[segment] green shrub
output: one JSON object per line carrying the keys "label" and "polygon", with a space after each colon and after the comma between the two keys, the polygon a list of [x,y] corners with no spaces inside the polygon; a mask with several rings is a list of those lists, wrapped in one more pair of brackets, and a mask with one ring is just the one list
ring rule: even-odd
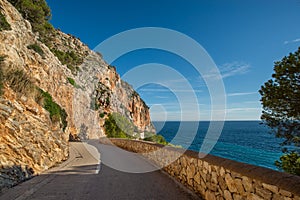
{"label": "green shrub", "polygon": [[64,132],[67,126],[67,115],[66,111],[62,108],[56,103],[53,100],[51,95],[47,92],[44,91],[40,89],[39,90],[43,98],[43,107],[50,113],[50,117],[52,122],[60,122],[62,126],[62,128]]}
{"label": "green shrub", "polygon": [[145,139],[143,140],[148,141],[149,141],[164,145],[168,145],[168,143],[162,135],[153,134],[149,133],[151,134],[147,133],[149,134],[145,134]]}
{"label": "green shrub", "polygon": [[100,118],[104,118],[105,117],[105,113],[101,113],[99,114]]}
{"label": "green shrub", "polygon": [[67,78],[69,82],[69,83],[75,87],[76,87],[76,83],[75,80],[69,77]]}
{"label": "green shrub", "polygon": [[47,35],[49,35],[49,33],[54,31],[54,30],[53,26],[47,21],[51,18],[51,11],[45,0],[8,0],[22,15],[22,16],[30,22],[32,26],[33,31],[35,32],[39,32],[42,40],[47,40]]}
{"label": "green shrub", "polygon": [[61,62],[63,65],[67,65],[67,67],[71,70],[73,74],[76,74],[79,69],[77,66],[83,63],[83,59],[76,53],[73,51],[69,51],[65,52],[55,49],[51,49],[51,50],[54,54]]}
{"label": "green shrub", "polygon": [[7,30],[11,30],[11,26],[10,25],[7,21],[4,15],[0,12],[0,31]]}
{"label": "green shrub", "polygon": [[293,151],[280,157],[280,161],[276,161],[275,164],[278,168],[282,169],[286,172],[300,176],[300,155],[296,152]]}
{"label": "green shrub", "polygon": [[37,53],[43,58],[46,58],[44,56],[44,52],[41,48],[36,42],[35,44],[29,45],[27,47],[28,49],[32,49],[33,50]]}
{"label": "green shrub", "polygon": [[132,139],[134,134],[134,125],[126,118],[118,113],[112,113],[114,114],[109,114],[107,120],[106,118],[104,126],[107,137],[112,138],[127,138]]}

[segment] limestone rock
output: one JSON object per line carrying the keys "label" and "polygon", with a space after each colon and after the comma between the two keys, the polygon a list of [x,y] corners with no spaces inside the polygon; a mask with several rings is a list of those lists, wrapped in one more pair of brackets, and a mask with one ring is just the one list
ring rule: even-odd
{"label": "limestone rock", "polygon": [[[21,181],[32,174],[37,174],[66,159],[68,155],[68,138],[75,138],[97,138],[105,136],[103,125],[109,113],[118,112],[133,122],[139,132],[156,132],[151,122],[149,109],[145,103],[132,87],[121,79],[114,68],[105,62],[100,54],[92,51],[77,38],[58,30],[54,31],[53,40],[46,44],[42,43],[38,34],[33,33],[30,23],[6,0],[0,0],[1,12],[11,26],[11,30],[0,31],[0,55],[5,58],[0,67],[15,70],[21,70],[30,77],[34,85],[49,93],[57,104],[65,110],[68,116],[66,130],[62,131],[59,124],[55,124],[50,120],[49,113],[33,100],[33,96],[15,93],[9,85],[5,85],[5,93],[0,100],[0,169],[12,171],[22,169],[26,176],[20,178],[16,178],[16,182]],[[83,60],[81,65],[77,66],[80,70],[75,74],[52,53],[51,48],[66,52],[75,51]],[[107,92],[102,96],[97,96],[97,101],[103,101],[97,111],[91,106],[93,102],[93,95],[97,89],[96,85],[101,85],[102,89],[107,87]],[[38,45],[43,52],[43,56],[28,47],[33,44]],[[15,184],[15,180],[4,185]],[[8,177],[12,174],[4,172]],[[73,84],[68,80],[74,80]]]}

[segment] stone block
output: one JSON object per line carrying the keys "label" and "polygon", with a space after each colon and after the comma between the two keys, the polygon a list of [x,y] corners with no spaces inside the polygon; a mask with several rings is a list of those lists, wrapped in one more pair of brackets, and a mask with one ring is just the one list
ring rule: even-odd
{"label": "stone block", "polygon": [[201,176],[199,172],[197,172],[194,177],[194,181],[198,184],[201,184]]}
{"label": "stone block", "polygon": [[212,172],[211,175],[211,181],[212,183],[216,183],[217,185],[218,182],[217,177],[217,173],[216,172]]}
{"label": "stone block", "polygon": [[279,194],[280,194],[287,197],[292,197],[292,193],[288,191],[281,189],[279,190]]}
{"label": "stone block", "polygon": [[223,178],[219,176],[218,179],[218,183],[220,187],[223,191],[227,189],[228,188],[224,179],[225,178]]}
{"label": "stone block", "polygon": [[208,189],[212,191],[217,192],[218,190],[218,186],[217,185],[210,182],[209,182],[207,183],[206,184]]}
{"label": "stone block", "polygon": [[188,167],[187,168],[187,172],[186,170],[187,175],[187,179],[192,179],[194,177],[195,173],[195,167],[193,164],[191,165]]}
{"label": "stone block", "polygon": [[233,194],[233,200],[243,200],[246,199],[242,196],[237,194]]}
{"label": "stone block", "polygon": [[264,199],[260,197],[253,193],[250,193],[248,194],[246,199],[249,200],[262,200]]}
{"label": "stone block", "polygon": [[256,194],[265,199],[266,199],[270,200],[272,197],[272,193],[270,191],[263,188],[255,188],[255,190]]}
{"label": "stone block", "polygon": [[241,195],[244,195],[245,191],[242,183],[242,180],[237,178],[234,180],[238,193]]}
{"label": "stone block", "polygon": [[227,173],[225,176],[225,180],[226,184],[227,185],[230,192],[233,193],[237,192],[237,190],[234,180],[231,176],[231,175]]}
{"label": "stone block", "polygon": [[210,200],[216,200],[216,197],[214,193],[209,191],[208,189],[205,194],[205,199]]}
{"label": "stone block", "polygon": [[273,200],[284,200],[284,196],[277,194],[273,194],[272,199]]}
{"label": "stone block", "polygon": [[224,177],[225,175],[225,169],[222,167],[220,167],[220,176]]}
{"label": "stone block", "polygon": [[300,200],[300,196],[295,196],[294,195],[293,200]]}
{"label": "stone block", "polygon": [[201,184],[202,188],[207,189],[207,185],[205,181],[203,180],[201,180]]}
{"label": "stone block", "polygon": [[208,162],[204,161],[203,164],[203,168],[208,171],[209,166]]}
{"label": "stone block", "polygon": [[200,173],[201,177],[205,180],[207,180],[207,176],[206,178],[207,174],[202,171],[200,171]]}
{"label": "stone block", "polygon": [[224,191],[224,196],[225,200],[233,200],[231,193],[227,190]]}
{"label": "stone block", "polygon": [[276,194],[278,193],[278,187],[276,186],[263,183],[262,184],[263,188],[264,188]]}
{"label": "stone block", "polygon": [[250,192],[254,192],[253,184],[252,179],[251,179],[247,177],[243,176],[242,179],[242,183],[244,187],[244,188],[246,191],[247,192],[252,193]]}
{"label": "stone block", "polygon": [[198,159],[198,161],[197,161],[199,169],[203,168],[202,167],[202,160]]}

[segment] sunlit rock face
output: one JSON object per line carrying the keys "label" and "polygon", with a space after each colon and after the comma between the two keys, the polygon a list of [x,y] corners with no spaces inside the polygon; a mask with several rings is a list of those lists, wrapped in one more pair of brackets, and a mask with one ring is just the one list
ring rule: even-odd
{"label": "sunlit rock face", "polygon": [[[0,63],[1,70],[21,70],[28,76],[35,86],[48,93],[53,99],[67,114],[67,127],[63,130],[60,123],[52,122],[49,112],[43,108],[42,104],[37,102],[33,94],[24,94],[16,92],[11,85],[4,83],[0,100],[0,188],[10,186],[50,168],[68,157],[68,145],[69,137],[76,138],[80,137],[87,138],[96,138],[105,136],[104,123],[110,113],[117,112],[129,119],[137,128],[139,132],[147,131],[151,132],[155,131],[150,119],[149,108],[129,84],[121,80],[115,68],[110,66],[103,60],[101,55],[92,51],[76,37],[61,32],[56,30],[52,40],[46,44],[42,43],[37,33],[33,33],[31,25],[10,3],[5,0],[0,0],[0,11],[10,25],[11,30],[0,30],[0,56],[5,59]],[[58,59],[53,53],[53,49],[68,52],[75,52],[82,60],[81,64],[76,67],[76,73]],[[42,51],[43,56],[27,46],[38,45]]]}

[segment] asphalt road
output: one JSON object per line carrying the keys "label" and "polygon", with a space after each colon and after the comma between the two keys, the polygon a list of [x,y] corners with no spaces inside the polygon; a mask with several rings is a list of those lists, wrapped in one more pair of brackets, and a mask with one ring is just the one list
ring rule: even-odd
{"label": "asphalt road", "polygon": [[[0,198],[2,200],[43,200],[107,200],[114,199],[118,200],[151,199],[198,199],[198,197],[177,183],[164,173],[159,170],[153,171],[155,167],[145,159],[139,156],[119,149],[113,146],[101,144],[95,141],[90,141],[89,144],[83,143],[71,143],[70,152],[70,158],[60,166],[55,168],[44,174],[36,177],[32,179],[6,191]],[[147,173],[133,173],[131,172],[152,171]],[[128,168],[131,173],[128,173]]]}

